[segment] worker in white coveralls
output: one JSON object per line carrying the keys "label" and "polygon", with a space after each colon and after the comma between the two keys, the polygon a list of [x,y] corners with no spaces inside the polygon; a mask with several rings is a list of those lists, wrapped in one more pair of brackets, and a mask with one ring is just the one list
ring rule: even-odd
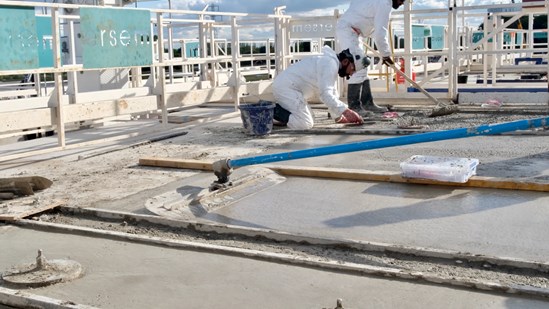
{"label": "worker in white coveralls", "polygon": [[291,129],[305,130],[313,128],[314,119],[311,109],[306,101],[316,96],[325,104],[337,123],[363,124],[363,120],[361,116],[348,108],[346,104],[339,99],[339,93],[336,88],[337,76],[349,78],[355,71],[354,56],[347,51],[338,54],[328,46],[324,46],[321,54],[307,57],[293,64],[276,76],[273,82],[273,93],[276,103],[274,114],[275,120]]}
{"label": "worker in white coveralls", "polygon": [[386,112],[388,108],[379,106],[374,103],[371,91],[370,83],[367,72],[367,68],[370,63],[369,58],[365,56],[364,47],[361,39],[373,36],[376,46],[382,57],[383,63],[388,66],[394,63],[391,54],[388,29],[391,12],[392,9],[397,9],[403,4],[405,0],[351,0],[349,7],[338,20],[336,30],[336,35],[340,50],[344,50],[348,49],[356,57],[355,62],[357,72],[349,79],[347,94],[349,108],[364,115],[364,110],[372,112]]}

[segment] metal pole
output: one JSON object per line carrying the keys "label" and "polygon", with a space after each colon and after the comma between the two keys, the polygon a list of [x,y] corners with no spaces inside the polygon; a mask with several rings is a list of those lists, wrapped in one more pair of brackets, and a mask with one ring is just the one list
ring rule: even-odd
{"label": "metal pole", "polygon": [[483,125],[471,128],[462,128],[404,136],[369,141],[365,141],[307,149],[275,154],[271,154],[245,158],[228,160],[228,164],[229,168],[233,168],[251,165],[298,159],[358,151],[385,148],[420,143],[486,135],[491,135],[520,130],[524,130],[541,127],[549,126],[549,117],[540,118],[495,124]]}

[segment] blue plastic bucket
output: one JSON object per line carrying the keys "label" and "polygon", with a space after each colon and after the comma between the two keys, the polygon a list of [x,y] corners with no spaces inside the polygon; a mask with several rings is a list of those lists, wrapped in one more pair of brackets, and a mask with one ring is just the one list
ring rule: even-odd
{"label": "blue plastic bucket", "polygon": [[257,103],[241,104],[239,107],[244,128],[248,134],[252,135],[256,135],[260,136],[269,134],[271,132],[273,125],[273,120],[275,103],[268,101],[261,100]]}

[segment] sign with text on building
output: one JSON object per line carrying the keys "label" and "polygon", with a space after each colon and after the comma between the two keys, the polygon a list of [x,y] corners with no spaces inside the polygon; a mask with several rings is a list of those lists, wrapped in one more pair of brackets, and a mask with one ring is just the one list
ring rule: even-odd
{"label": "sign with text on building", "polygon": [[19,70],[34,69],[39,66],[37,33],[36,28],[35,13],[33,7],[26,8],[18,7],[0,6],[0,43],[0,70]]}
{"label": "sign with text on building", "polygon": [[335,37],[336,21],[336,17],[320,17],[313,19],[309,18],[303,19],[292,19],[290,22],[290,34],[292,39],[297,39],[306,38],[310,39],[319,38],[324,38]]}
{"label": "sign with text on building", "polygon": [[150,12],[146,10],[101,8],[81,8],[80,13],[81,23],[80,27],[81,33],[82,50],[83,64],[84,68],[98,68],[144,66],[152,65],[152,52],[153,38],[151,34],[150,21]]}

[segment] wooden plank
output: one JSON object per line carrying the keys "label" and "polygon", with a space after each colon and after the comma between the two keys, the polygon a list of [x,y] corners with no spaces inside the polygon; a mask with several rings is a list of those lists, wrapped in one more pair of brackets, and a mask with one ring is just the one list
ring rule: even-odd
{"label": "wooden plank", "polygon": [[145,158],[139,158],[139,165],[143,166],[158,167],[174,168],[185,169],[194,169],[199,170],[212,171],[212,163],[204,161],[196,160],[172,159],[147,157]]}
{"label": "wooden plank", "polygon": [[65,200],[60,201],[58,200],[50,203],[37,205],[34,204],[35,199],[26,199],[24,200],[14,200],[4,204],[0,204],[0,220],[9,221],[14,221],[48,210],[52,209],[59,206],[65,205],[67,201]]}
{"label": "wooden plank", "polygon": [[[426,179],[404,178],[398,173],[382,171],[371,171],[350,169],[319,167],[305,167],[301,166],[297,167],[270,165],[261,165],[264,167],[269,168],[285,176],[309,177],[333,179],[368,181],[400,183],[463,187],[501,189],[529,191],[549,192],[549,183],[543,183],[523,181],[514,179],[502,178],[473,176],[465,183],[446,182]],[[203,161],[193,160],[145,157],[139,159],[139,165],[145,166],[203,170],[212,171],[212,163]]]}

